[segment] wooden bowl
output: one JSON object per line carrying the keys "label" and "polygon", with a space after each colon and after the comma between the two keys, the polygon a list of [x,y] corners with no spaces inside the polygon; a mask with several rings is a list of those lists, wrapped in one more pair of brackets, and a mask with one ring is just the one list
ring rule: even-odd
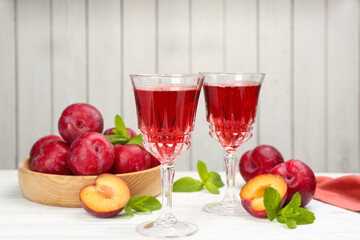
{"label": "wooden bowl", "polygon": [[[29,167],[29,158],[25,158],[18,166],[18,179],[21,192],[26,198],[34,202],[48,205],[66,207],[81,207],[79,197],[79,193],[82,187],[89,185],[94,183],[97,176],[82,176],[64,175],[46,174],[32,171]],[[159,195],[161,191],[160,165],[153,168],[137,172],[122,174],[115,174],[122,178],[129,186],[131,192],[131,196],[144,195],[150,195],[155,196]]]}

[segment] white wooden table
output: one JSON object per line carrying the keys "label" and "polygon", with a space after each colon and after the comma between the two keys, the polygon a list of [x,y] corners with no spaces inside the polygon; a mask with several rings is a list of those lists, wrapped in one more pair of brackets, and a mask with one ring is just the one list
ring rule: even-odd
{"label": "white wooden table", "polygon": [[[18,187],[17,174],[16,170],[0,170],[0,239],[111,239],[149,239],[138,234],[134,229],[138,224],[156,218],[159,213],[145,214],[136,214],[132,218],[121,214],[115,217],[106,219],[97,218],[90,215],[81,208],[65,208],[42,205],[29,201],[23,197]],[[360,239],[360,213],[345,210],[314,200],[309,203],[308,209],[315,213],[316,219],[315,224],[299,226],[294,230],[287,229],[286,225],[250,216],[234,217],[217,216],[202,211],[202,204],[219,200],[220,196],[210,194],[205,191],[194,193],[173,193],[173,206],[175,215],[181,220],[186,220],[197,225],[199,229],[197,233],[186,239],[292,239]],[[191,176],[198,178],[197,173],[193,172],[176,172],[176,179],[185,176]],[[244,183],[238,173],[237,178],[238,182],[237,186],[239,190]],[[331,176],[337,176],[340,174],[325,174]]]}

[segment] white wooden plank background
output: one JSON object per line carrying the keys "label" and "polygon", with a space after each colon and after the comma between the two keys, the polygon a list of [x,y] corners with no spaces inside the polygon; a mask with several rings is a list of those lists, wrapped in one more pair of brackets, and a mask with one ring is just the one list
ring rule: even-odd
{"label": "white wooden plank background", "polygon": [[347,171],[350,169],[355,169],[359,170],[359,106],[359,49],[360,40],[359,33],[360,24],[359,19],[359,1],[355,0],[339,1],[330,0],[328,3],[328,51],[327,59],[328,63],[328,92],[327,96],[328,102],[328,163],[327,171]]}
{"label": "white wooden plank background", "polygon": [[[257,123],[254,137],[239,149],[239,154],[259,144],[271,144],[278,148],[286,159],[297,158],[309,164],[315,171],[360,172],[360,118],[360,78],[359,70],[360,62],[360,4],[360,0],[301,0],[176,0],[108,0],[104,1],[94,0],[65,1],[43,0],[0,0],[0,125],[2,129],[0,137],[0,149],[3,155],[0,164],[0,169],[14,169],[18,161],[27,156],[32,143],[43,135],[57,132],[57,120],[63,109],[69,104],[76,102],[88,102],[99,108],[105,119],[105,127],[113,126],[113,116],[117,113],[122,114],[128,126],[137,129],[136,113],[132,87],[128,75],[132,73],[222,71],[263,72],[267,73],[261,92]],[[205,118],[203,94],[200,98],[195,129],[191,149],[179,159],[176,165],[179,170],[194,169],[198,159],[205,160],[211,170],[223,170],[223,150],[208,134],[208,125]]]}
{"label": "white wooden plank background", "polygon": [[18,154],[18,161],[27,156],[34,141],[43,136],[51,133],[51,125],[52,101],[51,94],[52,90],[51,71],[51,47],[50,0],[37,0],[33,1],[19,0],[16,5],[17,21],[17,58],[18,104],[17,134]]}
{"label": "white wooden plank background", "polygon": [[51,12],[52,10],[52,72],[53,90],[52,88],[53,98],[52,133],[57,135],[58,129],[58,120],[63,110],[70,104],[78,102],[86,102],[87,88],[86,78],[87,74],[86,69],[86,40],[86,15],[85,0],[74,1],[70,0],[64,1],[52,1]]}
{"label": "white wooden plank background", "polygon": [[259,8],[259,71],[267,73],[260,93],[259,119],[260,123],[260,128],[258,132],[261,144],[269,144],[275,146],[282,154],[286,160],[292,157],[292,103],[291,88],[292,88],[291,69],[291,1],[283,0],[261,0]]}
{"label": "white wooden plank background", "polygon": [[[294,13],[293,18],[294,29],[293,42],[294,51],[293,68],[294,73],[293,78],[294,117],[293,121],[294,127],[294,157],[302,160],[309,164],[316,171],[322,171],[326,169],[326,160],[327,156],[326,145],[327,128],[326,117],[326,94],[327,90],[325,68],[326,36],[325,37],[326,18],[326,0],[295,0],[293,8]],[[307,20],[312,18],[312,22]]]}
{"label": "white wooden plank background", "polygon": [[87,0],[88,8],[88,76],[88,102],[100,109],[104,119],[104,129],[109,128],[114,126],[114,118],[116,114],[121,114],[121,31],[121,5],[119,1],[115,0]]}
{"label": "white wooden plank background", "polygon": [[16,80],[15,76],[16,72],[15,53],[15,24],[14,20],[15,10],[15,5],[13,1],[9,0],[7,1],[0,1],[0,76],[0,111],[1,115],[0,120],[0,126],[4,126],[2,128],[0,140],[1,151],[4,157],[0,161],[0,168],[6,168],[11,169],[16,167],[16,130]]}

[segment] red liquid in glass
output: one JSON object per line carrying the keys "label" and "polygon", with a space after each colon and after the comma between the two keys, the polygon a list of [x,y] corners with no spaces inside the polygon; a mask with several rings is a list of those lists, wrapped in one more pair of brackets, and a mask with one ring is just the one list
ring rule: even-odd
{"label": "red liquid in glass", "polygon": [[190,134],[193,129],[200,90],[194,86],[161,85],[159,86],[143,86],[134,90],[137,108],[138,122],[138,126],[141,132],[145,134],[144,139],[144,144],[149,144],[152,153],[162,162],[171,162],[190,146]]}
{"label": "red liquid in glass", "polygon": [[227,150],[233,151],[252,136],[251,132],[253,124],[255,120],[256,110],[260,88],[260,84],[253,82],[217,82],[204,84],[204,92],[206,104],[207,116],[207,120],[210,124],[210,134],[213,138],[217,139],[222,146]]}

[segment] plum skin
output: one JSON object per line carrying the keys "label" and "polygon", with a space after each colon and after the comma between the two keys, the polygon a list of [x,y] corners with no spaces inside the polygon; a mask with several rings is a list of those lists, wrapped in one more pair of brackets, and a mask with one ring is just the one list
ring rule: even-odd
{"label": "plum skin", "polygon": [[239,167],[241,176],[242,176],[246,183],[252,178],[262,174],[267,174],[277,165],[284,162],[284,160],[280,152],[275,148],[269,145],[260,145],[255,148],[244,153],[240,160]]}
{"label": "plum skin", "polygon": [[287,184],[288,190],[288,196],[285,204],[289,203],[295,193],[298,192],[301,196],[301,205],[302,207],[308,204],[312,200],[315,193],[316,187],[316,179],[314,174],[310,167],[301,161],[296,159],[292,159],[285,162],[274,167],[270,172],[271,174],[275,174],[280,176],[284,179]]}
{"label": "plum skin", "polygon": [[111,172],[117,174],[133,172],[144,170],[150,168],[150,154],[143,148],[137,145],[114,145],[115,157],[113,166]]}
{"label": "plum skin", "polygon": [[44,142],[34,154],[32,159],[29,164],[30,169],[33,171],[50,174],[67,175],[71,174],[67,161],[68,161],[68,156],[69,146],[61,140],[52,139],[54,140],[49,140]]}
{"label": "plum skin", "polygon": [[103,118],[101,114],[98,109],[91,105],[84,103],[74,103],[76,104],[69,105],[62,113],[60,118],[58,122],[58,129],[61,136],[67,143],[71,144],[76,138],[85,133],[90,131],[102,133],[104,124]]}
{"label": "plum skin", "polygon": [[68,162],[70,170],[76,175],[96,175],[108,172],[111,168],[113,164],[115,156],[114,148],[112,144],[103,134],[96,132],[88,132],[78,137],[71,145],[68,154]]}
{"label": "plum skin", "polygon": [[119,209],[107,212],[99,212],[92,209],[88,207],[87,206],[82,200],[80,197],[80,202],[82,206],[87,212],[96,217],[105,218],[109,218],[114,216],[121,212],[124,208],[125,207],[123,207]]}
{"label": "plum skin", "polygon": [[54,135],[47,135],[49,136],[45,136],[37,140],[33,145],[30,151],[30,161],[34,156],[34,155],[36,152],[44,142],[51,140],[62,140],[62,138],[58,136]]}

